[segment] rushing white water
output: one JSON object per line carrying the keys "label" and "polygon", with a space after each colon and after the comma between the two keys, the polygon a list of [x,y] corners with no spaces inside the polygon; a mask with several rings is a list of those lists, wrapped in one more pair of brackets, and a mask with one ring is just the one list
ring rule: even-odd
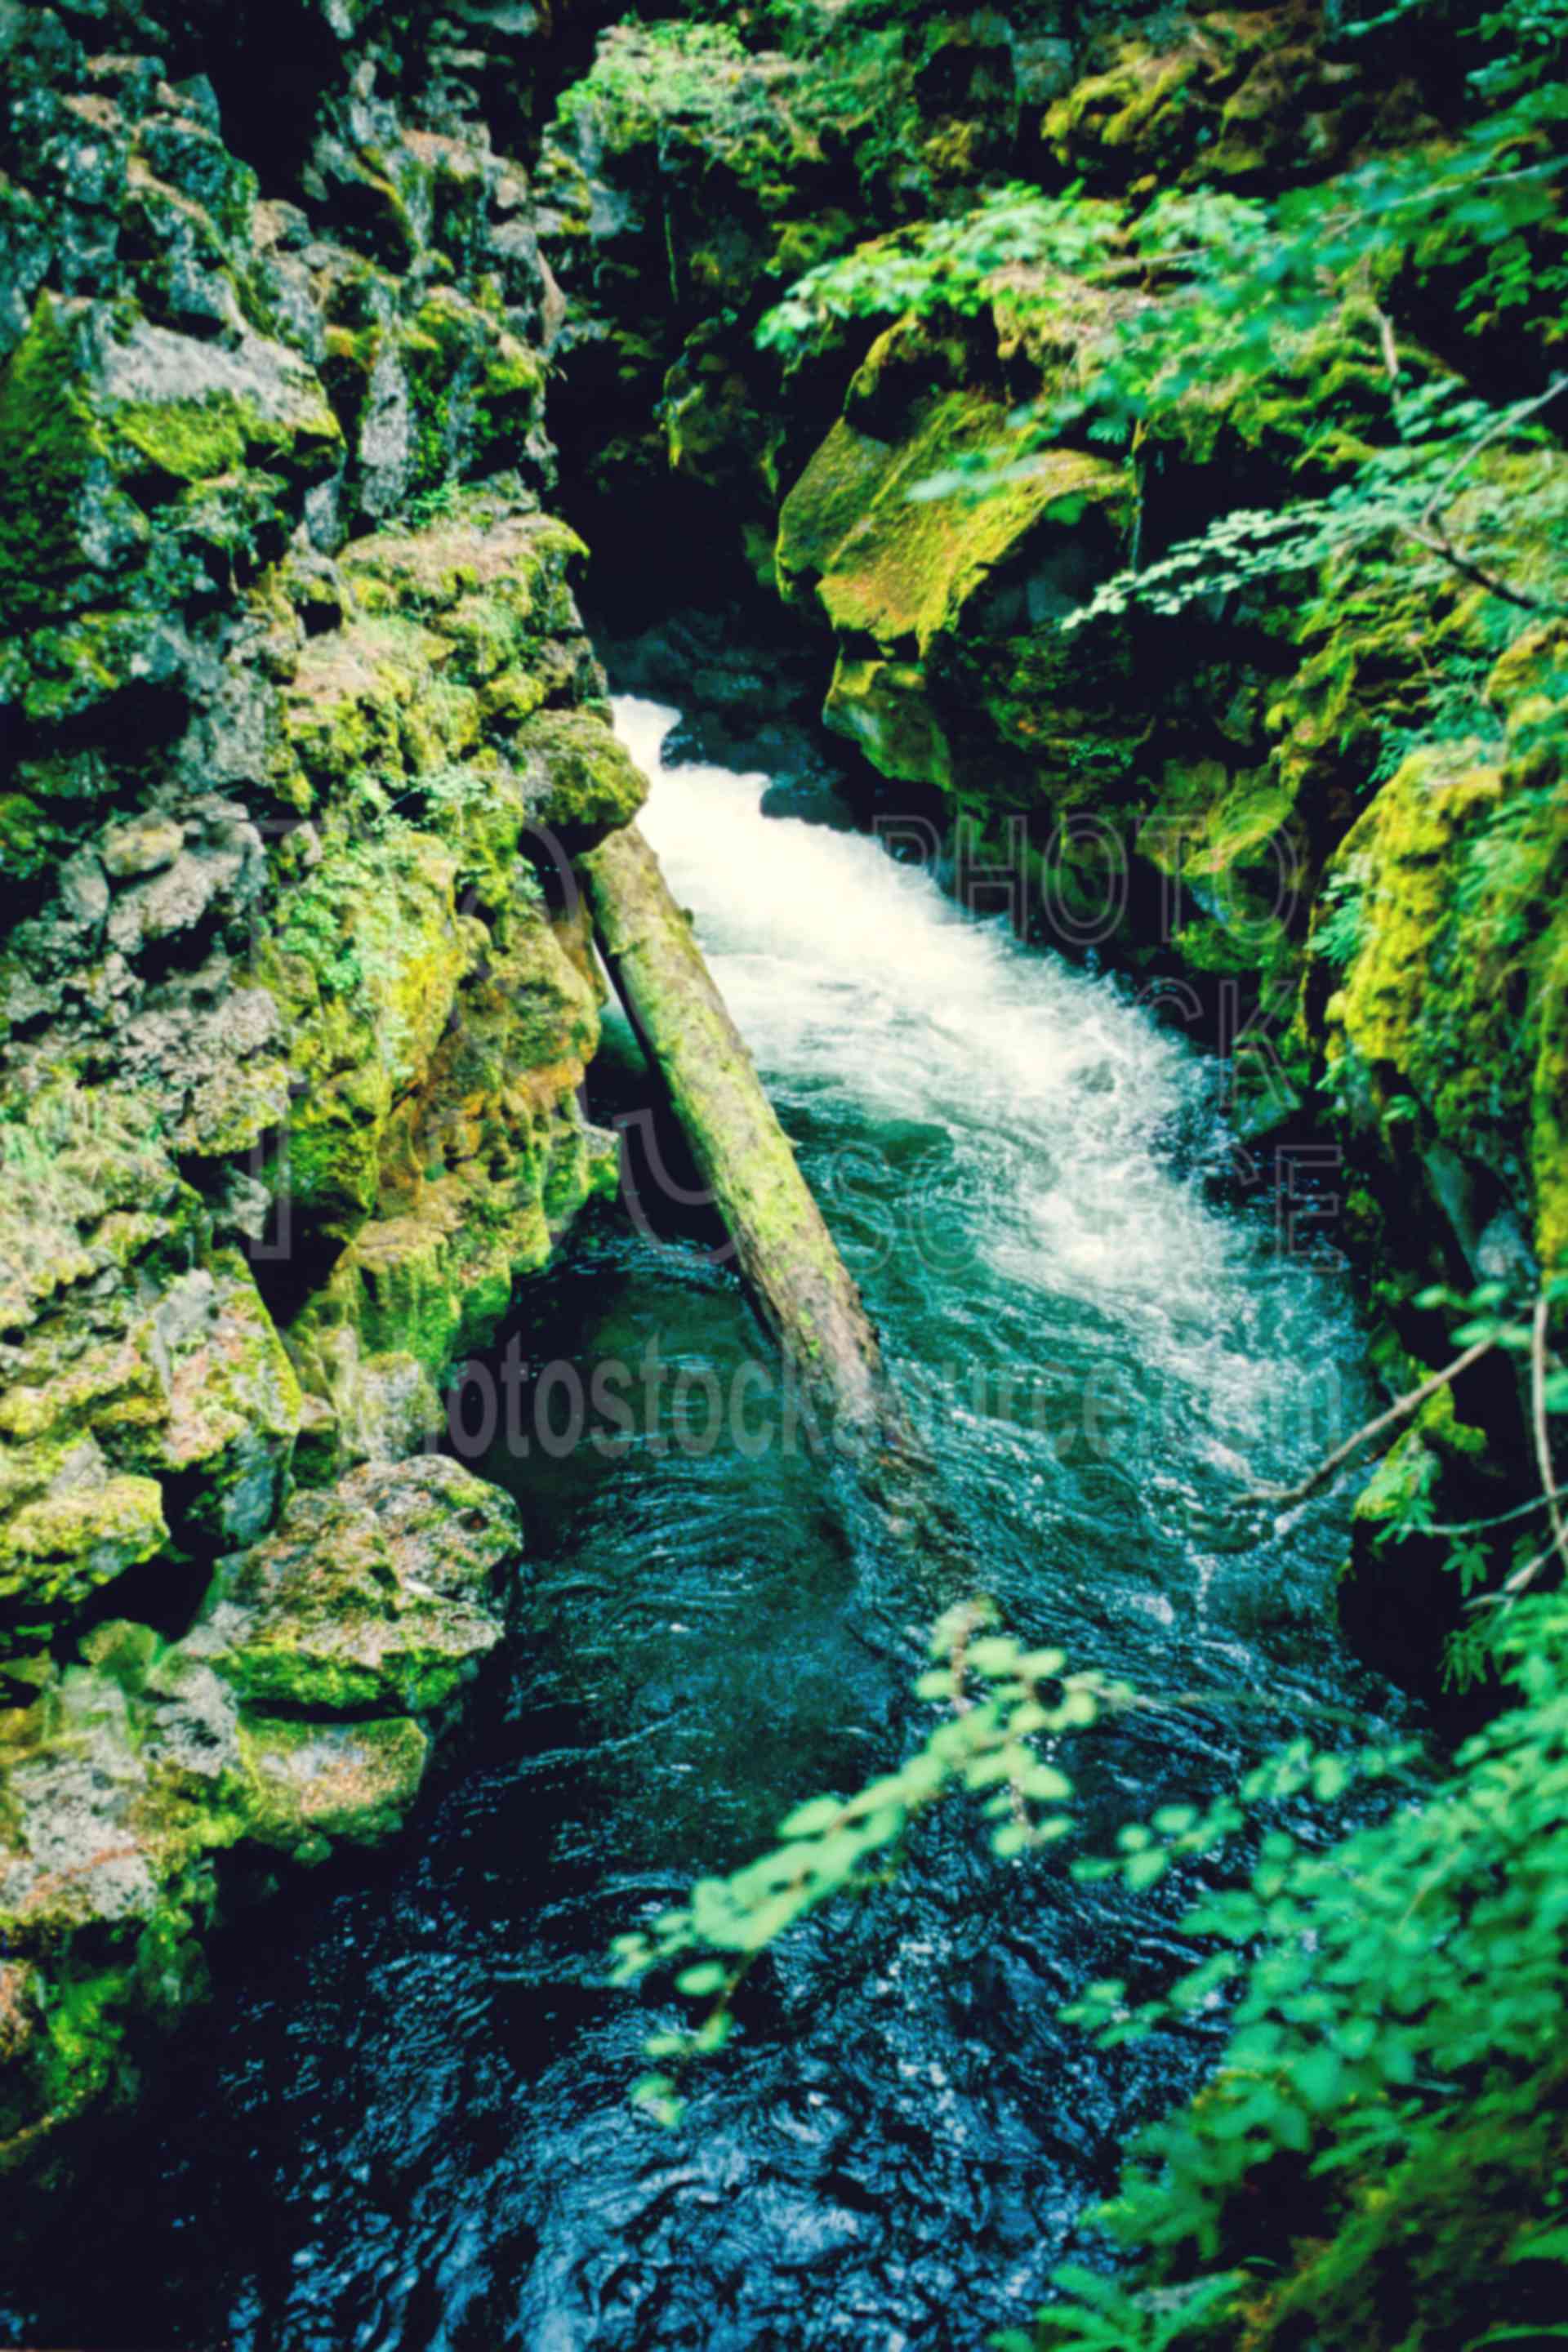
{"label": "rushing white water", "polygon": [[[661,745],[678,713],[629,697],[616,704],[617,730],[654,787],[642,824],[679,902],[690,909],[718,984],[785,1116],[822,1121],[811,1171],[831,1210],[836,1193],[879,1192],[900,1229],[880,1247],[914,1270],[938,1316],[957,1318],[969,1353],[1005,1328],[1012,1348],[1048,1353],[1068,1325],[1079,1379],[1096,1360],[1219,1475],[1245,1479],[1317,1447],[1346,1420],[1344,1307],[1282,1244],[1268,1163],[1254,1170],[1258,1210],[1247,1217],[1215,1202],[1179,1146],[1198,1138],[1208,1166],[1226,1141],[1214,1118],[1217,1073],[1182,1036],[1107,981],[1020,943],[1003,919],[974,920],[921,867],[894,861],[874,839],[762,813],[767,776],[663,762]],[[889,1159],[887,1140],[912,1129],[935,1141],[912,1199]],[[925,1334],[894,1332],[894,1342],[925,1354]],[[832,1131],[845,1104],[856,1116],[842,1141]]]}

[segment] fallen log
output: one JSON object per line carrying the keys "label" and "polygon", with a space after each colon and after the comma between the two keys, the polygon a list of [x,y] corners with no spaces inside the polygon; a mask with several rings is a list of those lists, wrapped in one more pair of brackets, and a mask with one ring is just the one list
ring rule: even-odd
{"label": "fallen log", "polygon": [[601,955],[633,1027],[662,1082],[702,1179],[734,1244],[739,1267],[788,1365],[833,1421],[840,1441],[903,1443],[904,1419],[868,1316],[757,1075],[752,1058],[709,973],[688,918],[674,901],[654,854],[635,825],[613,833],[580,862]]}

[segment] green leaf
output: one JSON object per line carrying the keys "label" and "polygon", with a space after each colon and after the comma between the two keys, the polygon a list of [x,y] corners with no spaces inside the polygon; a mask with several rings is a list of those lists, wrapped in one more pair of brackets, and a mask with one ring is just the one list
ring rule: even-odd
{"label": "green leaf", "polygon": [[833,1797],[820,1797],[803,1803],[787,1815],[780,1824],[779,1835],[786,1839],[803,1839],[816,1836],[834,1826],[845,1811],[842,1801]]}
{"label": "green leaf", "polygon": [[1189,1805],[1168,1805],[1157,1810],[1152,1818],[1153,1828],[1162,1834],[1167,1836],[1178,1836],[1193,1829],[1199,1818],[1196,1809]]}
{"label": "green leaf", "polygon": [[1568,2326],[1523,2325],[1490,2330],[1485,2336],[1471,2339],[1465,2352],[1486,2352],[1486,2347],[1506,2344],[1538,2347],[1544,2343],[1568,2343]]}
{"label": "green leaf", "polygon": [[1504,2259],[1510,2263],[1549,2261],[1568,2264],[1568,2225],[1557,2225],[1542,2231],[1510,2250]]}

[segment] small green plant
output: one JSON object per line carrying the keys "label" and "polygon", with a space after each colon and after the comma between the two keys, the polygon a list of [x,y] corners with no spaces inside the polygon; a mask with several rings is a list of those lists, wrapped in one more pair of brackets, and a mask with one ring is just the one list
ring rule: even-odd
{"label": "small green plant", "polygon": [[1319,898],[1311,938],[1312,950],[1326,961],[1340,968],[1352,962],[1365,937],[1364,869],[1353,861],[1330,876]]}
{"label": "small green plant", "polygon": [[647,2053],[661,2069],[638,2082],[633,2098],[661,2120],[675,2121],[680,2111],[677,2083],[668,2069],[721,2049],[732,2028],[734,1998],[757,1956],[797,1921],[826,1903],[880,1883],[910,1823],[932,1803],[961,1790],[979,1796],[997,1855],[1005,1860],[1049,1846],[1070,1831],[1071,1782],[1038,1749],[1037,1741],[1093,1724],[1103,1710],[1132,1702],[1131,1689],[1093,1673],[1070,1673],[1059,1648],[1031,1649],[996,1627],[994,1605],[976,1598],[946,1613],[931,1635],[931,1666],[915,1685],[919,1697],[943,1705],[946,1717],[902,1766],[845,1799],[824,1795],[796,1807],[781,1823],[778,1847],[728,1877],[699,1880],[689,1906],[663,1912],[647,1930],[628,1931],[615,1943],[615,1981],[624,1984],[676,1967],[678,1990],[710,2004],[700,2023],[651,2036]]}
{"label": "small green plant", "polygon": [[559,119],[567,123],[592,121],[595,114],[669,116],[712,114],[727,103],[726,82],[744,61],[746,51],[737,34],[726,24],[679,19],[643,25],[634,16],[623,18],[616,35],[602,40],[591,71],[563,91],[556,106]]}

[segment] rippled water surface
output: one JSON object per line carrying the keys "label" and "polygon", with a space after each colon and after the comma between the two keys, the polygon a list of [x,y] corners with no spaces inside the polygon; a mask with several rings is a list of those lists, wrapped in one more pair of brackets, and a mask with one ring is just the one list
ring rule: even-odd
{"label": "rippled water surface", "polygon": [[[1068,1758],[1094,1832],[1225,1783],[1271,1735],[1317,1708],[1376,1703],[1335,1653],[1324,1610],[1341,1530],[1321,1519],[1266,1548],[1221,1549],[1214,1532],[1238,1486],[1305,1467],[1361,1404],[1358,1338],[1342,1291],[1278,1249],[1268,1203],[1238,1194],[1214,1105],[1217,1075],[1116,988],[963,917],[926,877],[859,835],[761,814],[765,778],[659,763],[670,712],[626,701],[621,731],[656,782],[646,825],[822,1197],[931,1442],[973,1566],[900,1548],[780,1426],[763,1389],[734,1384],[761,1345],[746,1303],[697,1239],[657,1240],[606,1214],[527,1296],[517,1331],[524,1460],[502,1433],[487,1465],[519,1494],[531,1554],[519,1636],[459,1768],[389,1855],[286,1896],[233,1939],[219,1999],[185,2037],[160,2137],[124,2163],[91,2222],[92,2266],[60,2258],[1,2315],[26,2341],[306,2352],[816,2352],[974,2346],[1028,2310],[1128,2137],[1202,2056],[1159,2042],[1102,2057],[1056,2021],[1058,2006],[1089,1976],[1169,1974],[1178,1906],[1072,1885],[1059,1865],[996,1865],[958,1815],[922,1829],[898,1884],[796,1937],[750,1979],[742,2039],[694,2087],[686,2126],[668,2135],[626,2105],[659,2001],[605,1990],[608,1937],[680,1895],[696,1871],[744,1859],[794,1800],[876,1770],[914,1736],[908,1686],[926,1623],[963,1581],[981,1583],[1018,1629],[1127,1675],[1168,1705],[1080,1739]],[[539,1443],[542,1400],[572,1401],[561,1366],[623,1369],[630,1444]],[[642,1082],[626,1036],[601,1078],[601,1117],[636,1101]]]}

